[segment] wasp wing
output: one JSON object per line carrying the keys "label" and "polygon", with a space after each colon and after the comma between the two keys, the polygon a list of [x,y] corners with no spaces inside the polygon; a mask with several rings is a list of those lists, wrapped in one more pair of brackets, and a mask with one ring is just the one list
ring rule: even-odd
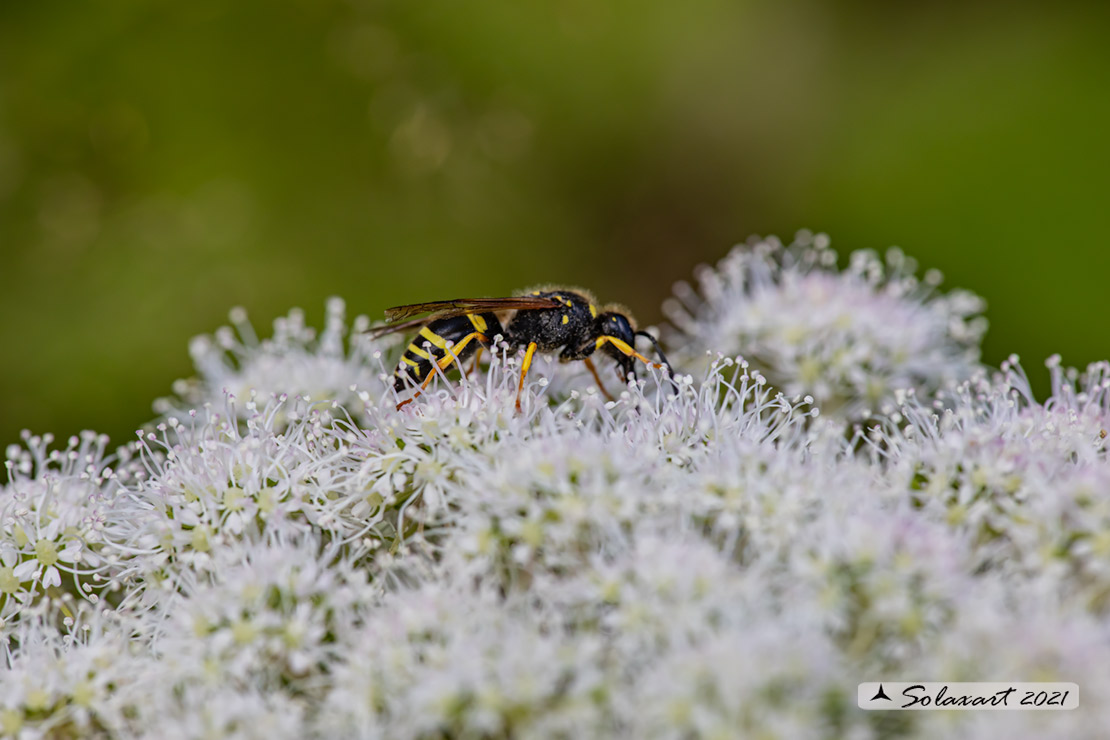
{"label": "wasp wing", "polygon": [[[421,327],[433,321],[467,314],[511,310],[528,310],[554,308],[564,305],[555,300],[534,296],[515,296],[517,297],[460,299],[413,304],[389,308],[385,312],[388,323],[368,331],[371,338],[377,338],[391,334]],[[417,318],[421,313],[428,315]]]}
{"label": "wasp wing", "polygon": [[447,318],[471,313],[492,312],[514,309],[538,309],[559,307],[561,304],[557,300],[533,296],[516,296],[518,297],[461,299],[414,304],[394,307],[386,310],[386,317],[390,322],[403,320],[422,314],[429,313],[433,314],[428,320]]}
{"label": "wasp wing", "polygon": [[415,319],[388,324],[372,328],[366,331],[366,333],[370,339],[377,339],[387,335],[419,328],[425,325],[436,317],[423,317]]}

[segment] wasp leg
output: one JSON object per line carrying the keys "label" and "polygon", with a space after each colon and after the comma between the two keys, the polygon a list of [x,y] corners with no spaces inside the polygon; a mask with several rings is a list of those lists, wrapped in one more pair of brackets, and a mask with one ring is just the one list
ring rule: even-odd
{"label": "wasp leg", "polygon": [[[458,362],[458,358],[462,353],[465,348],[472,340],[476,339],[480,342],[488,342],[489,338],[481,332],[473,332],[462,339],[457,345],[447,350],[448,355],[438,361],[439,368],[444,371],[454,362]],[[481,353],[481,344],[477,351]]]}
{"label": "wasp leg", "polygon": [[629,357],[632,357],[641,361],[648,365],[658,369],[663,369],[666,365],[656,363],[645,357],[624,341],[616,337],[607,335],[603,335],[596,340],[596,348],[600,349],[604,344],[609,343],[613,345],[617,350]]}
{"label": "wasp leg", "polygon": [[[445,350],[447,354],[435,362],[441,371],[448,369],[452,363],[458,362],[458,356],[472,340],[477,339],[481,342],[488,342],[489,338],[479,332],[473,332],[465,337],[456,345]],[[411,397],[397,404],[396,409],[399,410],[404,406],[410,403],[422,394],[435,376],[435,372],[429,371],[419,390]]]}
{"label": "wasp leg", "polygon": [[586,366],[593,377],[606,400],[610,401],[614,401],[614,399],[606,389],[600,378],[596,368],[589,357],[583,358]]}
{"label": "wasp leg", "polygon": [[522,366],[515,406],[518,414],[521,410],[520,398],[523,390],[525,379],[530,367],[533,356],[537,348],[537,342],[530,342],[526,351]]}

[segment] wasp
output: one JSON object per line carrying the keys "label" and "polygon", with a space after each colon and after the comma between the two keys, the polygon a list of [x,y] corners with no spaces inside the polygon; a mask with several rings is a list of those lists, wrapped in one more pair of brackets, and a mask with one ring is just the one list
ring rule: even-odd
{"label": "wasp", "polygon": [[[511,351],[525,350],[516,397],[516,411],[521,411],[521,393],[535,353],[557,354],[560,362],[583,361],[606,397],[610,399],[591,359],[598,351],[614,360],[623,379],[635,374],[636,361],[665,370],[673,377],[673,371],[655,338],[645,331],[637,331],[631,316],[618,306],[598,306],[588,293],[575,289],[551,288],[505,298],[458,299],[399,306],[385,310],[387,323],[369,331],[372,338],[418,329],[417,335],[405,350],[395,375],[394,389],[400,392],[410,383],[421,385],[414,396],[397,404],[398,410],[419,396],[428,386],[438,370],[442,372],[474,355],[476,368],[483,348],[490,348],[499,335]],[[652,343],[659,362],[653,362],[635,349],[636,337],[643,337]]]}

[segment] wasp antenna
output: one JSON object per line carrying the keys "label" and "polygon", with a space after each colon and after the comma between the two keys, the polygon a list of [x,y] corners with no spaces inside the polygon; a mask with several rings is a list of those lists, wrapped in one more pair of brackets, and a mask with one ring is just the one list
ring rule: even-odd
{"label": "wasp antenna", "polygon": [[642,336],[646,338],[652,343],[659,360],[667,369],[669,377],[673,379],[675,374],[673,368],[664,354],[656,338],[646,331],[637,331],[634,336]]}

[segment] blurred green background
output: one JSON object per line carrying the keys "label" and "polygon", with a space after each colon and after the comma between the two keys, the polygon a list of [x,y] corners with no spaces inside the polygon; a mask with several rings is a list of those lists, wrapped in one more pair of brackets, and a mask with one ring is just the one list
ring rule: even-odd
{"label": "blurred green background", "polygon": [[0,442],[14,441],[22,427],[64,435],[90,427],[126,441],[175,379],[191,374],[187,340],[225,322],[228,308],[242,304],[263,333],[273,318],[298,304],[319,324],[326,295],[344,295],[350,311],[378,317],[386,305],[468,295],[493,295],[547,280],[583,285],[632,307],[644,323],[655,322],[672,283],[753,233],[789,236],[802,227],[829,232],[839,251],[896,246],[989,301],[988,362],[1017,351],[1041,379],[1043,358],[1057,351],[1072,365],[1110,356],[1105,341],[1110,125],[1110,52],[1107,4],[984,2],[921,3],[553,1],[166,0],[63,3],[1,1],[0,6],[0,348]]}

